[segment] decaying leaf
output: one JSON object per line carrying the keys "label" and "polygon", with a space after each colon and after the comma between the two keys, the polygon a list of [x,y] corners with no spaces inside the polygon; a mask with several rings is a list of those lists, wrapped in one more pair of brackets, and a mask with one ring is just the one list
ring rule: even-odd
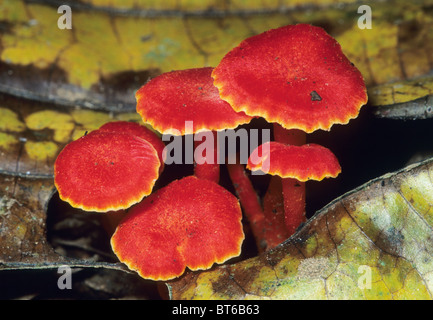
{"label": "decaying leaf", "polygon": [[372,107],[373,114],[380,118],[385,118],[401,120],[412,120],[425,119],[433,117],[433,77],[423,77],[411,80],[394,82],[372,87],[369,90],[369,103]]}
{"label": "decaying leaf", "polygon": [[168,284],[172,299],[432,299],[433,292],[433,159],[410,166],[398,172],[380,177],[337,199],[318,212],[302,229],[282,244],[270,251],[236,264],[218,267],[211,271],[199,273],[191,273],[178,280]]}
{"label": "decaying leaf", "polygon": [[224,55],[246,37],[274,28],[289,24],[308,23],[323,27],[342,44],[343,51],[364,75],[367,85],[375,85],[414,78],[428,73],[431,69],[433,36],[430,31],[433,26],[432,11],[428,9],[432,1],[408,1],[399,0],[378,2],[373,5],[374,23],[372,29],[359,29],[357,11],[359,3],[346,0],[344,7],[336,6],[334,1],[280,1],[276,3],[259,1],[248,2],[236,1],[225,2],[217,1],[172,1],[162,4],[152,1],[144,2],[130,1],[93,1],[71,2],[73,20],[72,29],[59,29],[57,7],[69,1],[40,1],[6,0],[0,3],[0,91],[32,99],[91,108],[107,108],[111,110],[133,110],[135,106],[134,93],[148,78],[165,71],[207,66],[216,66]]}
{"label": "decaying leaf", "polygon": [[427,119],[433,117],[433,95],[426,95],[428,96],[421,97],[411,101],[400,103],[384,106],[377,107],[374,112],[376,116],[383,118],[395,119],[400,120],[410,120]]}
{"label": "decaying leaf", "polygon": [[98,110],[60,107],[52,104],[42,103],[7,95],[0,95],[0,173],[23,176],[53,177],[54,159],[67,143],[78,138],[108,122],[120,120],[133,121],[143,124],[139,115],[135,112],[113,112]]}
{"label": "decaying leaf", "polygon": [[55,191],[52,179],[42,178],[23,178],[0,174],[0,270],[39,269],[56,268],[63,265],[74,267],[105,267],[111,269],[126,270],[121,264],[98,262],[67,258],[55,252],[52,246],[47,240],[47,215],[46,215],[48,203]]}
{"label": "decaying leaf", "polygon": [[[135,0],[83,0],[74,5],[79,8],[80,6],[93,9],[142,16],[148,15],[151,16],[158,16],[162,12],[166,14],[187,15],[202,15],[210,12],[217,15],[229,12],[233,14],[238,13],[253,11],[258,9],[263,10],[274,10],[274,11],[302,6],[330,6],[337,3],[342,4],[349,4],[355,2],[354,0],[335,1],[335,0],[308,1],[298,0],[294,1],[286,0],[275,2],[270,1],[266,2],[259,0],[252,0],[247,2],[240,0],[233,0],[229,2],[223,2],[216,0],[190,1],[186,0],[167,1],[161,2],[153,0],[143,0],[139,1]],[[51,2],[62,4],[62,0],[51,0]],[[39,0],[40,3],[45,0]]]}

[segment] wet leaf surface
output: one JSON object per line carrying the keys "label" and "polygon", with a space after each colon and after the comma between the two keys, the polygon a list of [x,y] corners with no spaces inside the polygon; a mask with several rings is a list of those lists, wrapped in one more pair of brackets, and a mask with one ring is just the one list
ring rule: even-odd
{"label": "wet leaf surface", "polygon": [[433,117],[433,79],[429,76],[418,78],[413,80],[401,81],[371,87],[369,90],[369,103],[375,116],[382,118],[402,120],[410,120],[427,119]]}

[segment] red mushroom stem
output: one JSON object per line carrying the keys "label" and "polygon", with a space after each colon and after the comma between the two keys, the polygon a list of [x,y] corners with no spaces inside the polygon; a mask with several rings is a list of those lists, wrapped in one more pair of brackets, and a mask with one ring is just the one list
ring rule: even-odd
{"label": "red mushroom stem", "polygon": [[[213,137],[213,154],[207,154],[208,149],[205,147],[203,154],[200,155],[203,163],[198,163],[194,160],[194,175],[199,178],[209,180],[214,182],[219,183],[220,175],[220,166],[218,162],[218,151],[217,132],[212,131]],[[194,149],[196,150],[200,144],[205,143],[205,139],[206,135],[204,135],[202,140],[194,140]],[[199,156],[198,154],[194,156]]]}
{"label": "red mushroom stem", "polygon": [[[305,206],[305,183],[293,178],[282,178],[282,191],[284,199],[284,204],[285,222],[287,230],[290,236],[295,233],[296,230],[302,223],[306,221]],[[306,134],[303,130],[293,129],[288,130],[275,122],[273,126],[274,132],[274,140],[288,145],[293,145],[300,146],[306,143]]]}
{"label": "red mushroom stem", "polygon": [[285,225],[284,206],[281,178],[277,176],[272,176],[266,193],[263,199],[263,203],[265,219],[266,225],[265,223],[264,237],[266,240],[267,249],[274,248],[288,238],[289,238],[289,234]]}
{"label": "red mushroom stem", "polygon": [[264,239],[264,228],[265,216],[257,194],[252,184],[250,179],[247,175],[243,164],[238,162],[234,164],[227,163],[227,167],[230,178],[237,194],[245,215],[245,216],[249,223],[259,251],[267,247],[263,245],[267,239]]}
{"label": "red mushroom stem", "polygon": [[275,247],[289,237],[285,223],[283,198],[282,193],[281,179],[277,176],[272,177],[266,193],[263,199],[263,206],[260,202],[260,199],[243,165],[239,162],[232,164],[227,164],[228,173],[237,194],[246,218],[248,221],[259,252],[263,252]]}

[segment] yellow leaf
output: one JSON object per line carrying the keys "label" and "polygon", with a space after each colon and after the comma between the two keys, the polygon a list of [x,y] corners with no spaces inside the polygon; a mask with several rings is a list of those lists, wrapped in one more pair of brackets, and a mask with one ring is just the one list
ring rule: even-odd
{"label": "yellow leaf", "polygon": [[75,126],[73,119],[69,114],[59,112],[51,110],[44,110],[42,111],[38,111],[31,114],[25,118],[25,122],[28,128],[32,130],[37,130],[50,129],[54,131],[54,136],[53,138],[55,142],[65,143],[69,141],[71,134]]}
{"label": "yellow leaf", "polygon": [[55,158],[59,151],[59,147],[53,142],[49,141],[39,142],[32,141],[28,141],[26,142],[25,143],[24,148],[27,154],[30,158],[31,159],[37,161],[44,161],[48,160],[53,159]]}
{"label": "yellow leaf", "polygon": [[[432,230],[433,184],[430,178],[433,173],[433,158],[420,164],[410,166],[400,171],[374,180],[337,199],[321,210],[298,232],[279,246],[256,257],[231,265],[219,266],[213,270],[191,275],[167,283],[172,299],[213,299],[217,297],[227,299],[243,299],[251,297],[280,299],[430,299],[433,288],[433,258],[433,234]],[[202,288],[206,279],[205,290]]]}
{"label": "yellow leaf", "polygon": [[25,130],[26,129],[26,125],[22,122],[19,119],[17,114],[11,110],[7,108],[4,108],[0,107],[0,131],[11,132],[21,132]]}

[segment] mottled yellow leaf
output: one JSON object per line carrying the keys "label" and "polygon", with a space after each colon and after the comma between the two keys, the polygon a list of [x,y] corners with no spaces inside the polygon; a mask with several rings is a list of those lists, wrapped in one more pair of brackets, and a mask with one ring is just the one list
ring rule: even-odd
{"label": "mottled yellow leaf", "polygon": [[414,100],[418,98],[433,94],[433,77],[424,77],[413,80],[399,81],[371,87],[368,89],[369,103],[374,106],[390,105],[398,103],[402,103]]}
{"label": "mottled yellow leaf", "polygon": [[44,161],[55,158],[59,151],[59,149],[58,145],[53,142],[49,141],[39,142],[31,141],[27,141],[24,146],[24,148],[30,159],[37,161]]}
{"label": "mottled yellow leaf", "polygon": [[293,1],[285,0],[281,1],[267,0],[234,0],[230,1],[212,0],[205,0],[201,1],[193,0],[180,0],[176,1],[172,0],[168,1],[146,0],[82,0],[81,2],[97,7],[100,7],[114,9],[129,9],[134,7],[138,10],[144,10],[148,9],[157,10],[168,10],[195,11],[207,10],[211,9],[222,10],[224,9],[233,11],[238,10],[276,10],[282,8],[292,8],[301,5],[313,5],[326,6],[334,4],[351,3],[356,2],[352,0],[339,1],[335,0],[299,0]]}
{"label": "mottled yellow leaf", "polygon": [[0,20],[9,21],[14,22],[12,23],[21,22],[25,22],[27,18],[26,9],[25,5],[22,1],[10,0],[3,0],[0,4]]}
{"label": "mottled yellow leaf", "polygon": [[[64,48],[73,41],[72,34],[64,32],[57,27],[57,20],[59,16],[55,10],[51,7],[40,5],[26,5],[28,19],[26,23],[17,23],[13,25],[12,32],[3,34],[1,40],[3,49],[1,52],[1,60],[6,61],[11,64],[24,65],[32,64],[39,68],[46,68],[55,61]],[[19,7],[19,1],[16,1]]]}
{"label": "mottled yellow leaf", "polygon": [[[358,3],[348,0],[343,8],[335,7],[335,0],[281,1],[200,1],[190,0],[165,2],[155,1],[133,1],[87,0],[87,10],[72,5],[72,30],[62,30],[57,27],[58,14],[54,6],[7,0],[0,4],[0,10],[6,22],[4,32],[0,32],[0,61],[9,67],[4,70],[3,79],[9,79],[0,87],[7,92],[30,93],[38,97],[63,100],[71,104],[126,105],[132,109],[135,101],[132,96],[113,97],[112,93],[125,88],[111,85],[114,79],[127,79],[131,81],[127,90],[137,90],[146,80],[139,83],[132,83],[136,73],[149,76],[173,70],[207,66],[216,66],[224,55],[246,37],[288,24],[309,23],[323,27],[341,43],[344,52],[360,70],[369,86],[411,79],[424,75],[430,71],[433,58],[433,19],[431,10],[425,10],[431,2],[409,2],[401,0],[374,3],[372,29],[360,29],[358,25]],[[22,72],[34,72],[35,68],[40,70],[33,81],[21,81]],[[45,90],[48,86],[52,92],[52,96]]]}
{"label": "mottled yellow leaf", "polygon": [[25,122],[28,128],[32,130],[38,130],[49,129],[54,130],[54,134],[53,138],[55,142],[65,143],[69,141],[72,132],[75,126],[73,119],[69,114],[64,113],[51,110],[44,110],[42,111],[38,111],[31,114],[25,118]]}
{"label": "mottled yellow leaf", "polygon": [[7,152],[9,148],[13,145],[18,143],[19,142],[17,138],[13,135],[7,133],[1,132],[0,133],[0,148],[6,150]]}
{"label": "mottled yellow leaf", "polygon": [[[256,257],[231,265],[220,266],[211,271],[188,275],[178,280],[168,283],[172,299],[186,299],[223,297],[225,299],[242,299],[254,297],[280,299],[433,299],[433,230],[432,226],[433,188],[433,159],[421,163],[410,166],[398,172],[378,178],[337,199],[321,210],[298,232],[279,246]],[[206,290],[201,290],[202,279],[206,279]]]}
{"label": "mottled yellow leaf", "polygon": [[23,122],[19,120],[17,113],[16,113],[9,109],[0,107],[0,131],[9,132],[21,132],[25,130],[26,126]]}
{"label": "mottled yellow leaf", "polygon": [[105,123],[113,120],[112,116],[108,113],[99,111],[76,109],[71,112],[71,116],[78,125],[74,131],[72,137],[73,140],[75,140],[82,136],[88,131],[96,130]]}

